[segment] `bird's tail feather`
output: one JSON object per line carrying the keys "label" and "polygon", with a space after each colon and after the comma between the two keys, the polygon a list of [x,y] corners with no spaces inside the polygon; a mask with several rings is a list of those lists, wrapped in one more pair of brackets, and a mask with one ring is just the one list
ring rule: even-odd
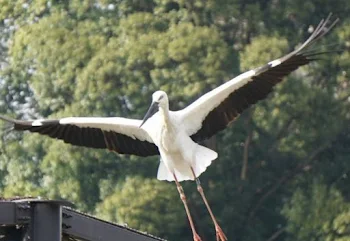
{"label": "bird's tail feather", "polygon": [[199,177],[201,173],[203,173],[211,163],[214,160],[218,157],[218,154],[214,151],[206,147],[199,145],[198,145],[196,150],[195,157],[192,163],[192,167],[195,173],[196,177]]}
{"label": "bird's tail feather", "polygon": [[167,168],[162,160],[160,160],[160,163],[158,168],[157,179],[159,180],[174,181],[174,178],[172,174]]}
{"label": "bird's tail feather", "polygon": [[[179,182],[186,180],[194,180],[190,167],[185,161],[183,161],[183,165],[181,165],[181,167],[174,168],[174,170],[176,177]],[[158,180],[165,180],[171,182],[171,181],[175,181],[174,176],[174,174],[167,168],[162,160],[161,160],[159,165],[157,177]],[[177,169],[181,168],[180,169],[180,170]]]}
{"label": "bird's tail feather", "polygon": [[[211,162],[217,158],[218,154],[214,151],[208,148],[203,146],[197,145],[193,158],[190,163],[182,160],[181,165],[177,165],[174,169],[175,174],[179,182],[187,180],[194,180],[194,178],[191,169],[192,168],[196,176],[199,177],[201,173],[203,173],[206,169],[211,163]],[[161,159],[158,170],[157,179],[159,180],[174,181],[174,176],[172,172],[167,168]]]}

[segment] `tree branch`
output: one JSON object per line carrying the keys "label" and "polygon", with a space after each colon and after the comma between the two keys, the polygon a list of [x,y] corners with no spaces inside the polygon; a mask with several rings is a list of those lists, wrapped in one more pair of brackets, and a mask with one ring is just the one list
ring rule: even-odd
{"label": "tree branch", "polygon": [[294,116],[293,114],[289,120],[285,122],[285,123],[280,129],[277,134],[273,143],[270,147],[267,152],[268,154],[273,152],[272,151],[276,148],[278,142],[286,135],[284,134],[288,132],[286,131],[292,126],[293,122],[298,116]]}
{"label": "tree branch", "polygon": [[251,127],[252,119],[252,113],[254,112],[255,108],[251,108],[248,112],[247,110],[247,117],[244,122],[245,126],[245,130],[246,129],[248,134],[245,140],[244,145],[243,160],[241,172],[241,180],[246,180],[248,164],[249,148],[252,138],[253,132]]}
{"label": "tree branch", "polygon": [[313,164],[313,163],[318,155],[328,147],[331,141],[330,141],[320,146],[311,153],[306,159],[309,160],[307,163],[302,163],[298,164],[295,168],[288,172],[284,175],[272,185],[268,191],[264,193],[248,213],[246,220],[244,221],[242,226],[242,230],[244,230],[249,223],[256,212],[262,205],[266,199],[267,199],[278,190],[279,187],[288,182],[295,176],[301,172],[307,167]]}
{"label": "tree branch", "polygon": [[272,241],[279,237],[284,231],[285,233],[286,227],[282,228],[281,228],[271,235],[266,241]]}
{"label": "tree branch", "polygon": [[248,161],[248,152],[250,144],[252,139],[253,133],[254,132],[250,130],[247,137],[246,138],[244,145],[243,162],[242,168],[241,171],[241,180],[246,180],[247,173]]}

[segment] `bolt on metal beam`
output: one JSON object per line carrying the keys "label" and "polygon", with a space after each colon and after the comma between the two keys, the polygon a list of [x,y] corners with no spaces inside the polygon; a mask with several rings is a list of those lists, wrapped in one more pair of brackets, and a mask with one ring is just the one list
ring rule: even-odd
{"label": "bolt on metal beam", "polygon": [[68,206],[72,206],[72,204],[66,201],[49,200],[35,199],[24,199],[15,201],[21,203],[30,205],[30,217],[29,228],[26,236],[26,240],[41,241],[48,241],[46,240],[55,241],[61,241],[62,233],[62,205]]}

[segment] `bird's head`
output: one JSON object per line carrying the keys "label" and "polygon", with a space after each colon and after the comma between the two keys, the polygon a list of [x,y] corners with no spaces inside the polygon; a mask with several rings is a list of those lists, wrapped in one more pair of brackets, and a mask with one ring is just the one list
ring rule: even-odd
{"label": "bird's head", "polygon": [[168,99],[167,94],[163,91],[159,90],[159,91],[154,92],[152,96],[152,103],[156,103],[158,106],[162,108],[167,107],[168,103]]}
{"label": "bird's head", "polygon": [[159,111],[159,108],[168,108],[168,99],[167,94],[163,91],[159,91],[161,90],[154,92],[152,96],[152,103],[147,112],[140,126],[140,127],[151,117],[157,112]]}

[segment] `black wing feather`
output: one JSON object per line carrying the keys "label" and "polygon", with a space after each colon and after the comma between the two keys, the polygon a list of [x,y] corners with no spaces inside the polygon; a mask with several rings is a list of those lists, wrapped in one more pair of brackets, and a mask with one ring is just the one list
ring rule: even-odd
{"label": "black wing feather", "polygon": [[246,109],[250,106],[267,97],[268,94],[272,92],[274,86],[282,81],[283,77],[288,75],[299,67],[307,64],[315,60],[313,56],[330,52],[332,51],[321,52],[307,51],[306,48],[312,45],[317,40],[324,36],[335,25],[338,20],[337,19],[328,26],[331,15],[329,15],[327,19],[321,22],[307,41],[297,50],[279,59],[282,62],[278,65],[274,66],[270,63],[258,68],[254,70],[255,74],[248,83],[233,92],[222,102],[207,115],[202,123],[202,127],[194,134],[190,137],[195,141],[202,141],[209,138],[218,132],[224,129],[232,122]]}
{"label": "black wing feather", "polygon": [[81,127],[71,124],[60,124],[59,120],[45,120],[41,121],[42,125],[38,126],[32,126],[33,121],[26,121],[14,120],[0,115],[0,118],[14,124],[14,130],[23,131],[27,130],[31,132],[37,133],[51,137],[51,138],[60,139],[67,143],[74,145],[100,149],[107,149],[122,154],[131,154],[141,156],[146,156],[159,155],[159,151],[155,144],[145,141],[134,139],[126,135],[112,131],[105,131],[98,128],[85,127]]}

